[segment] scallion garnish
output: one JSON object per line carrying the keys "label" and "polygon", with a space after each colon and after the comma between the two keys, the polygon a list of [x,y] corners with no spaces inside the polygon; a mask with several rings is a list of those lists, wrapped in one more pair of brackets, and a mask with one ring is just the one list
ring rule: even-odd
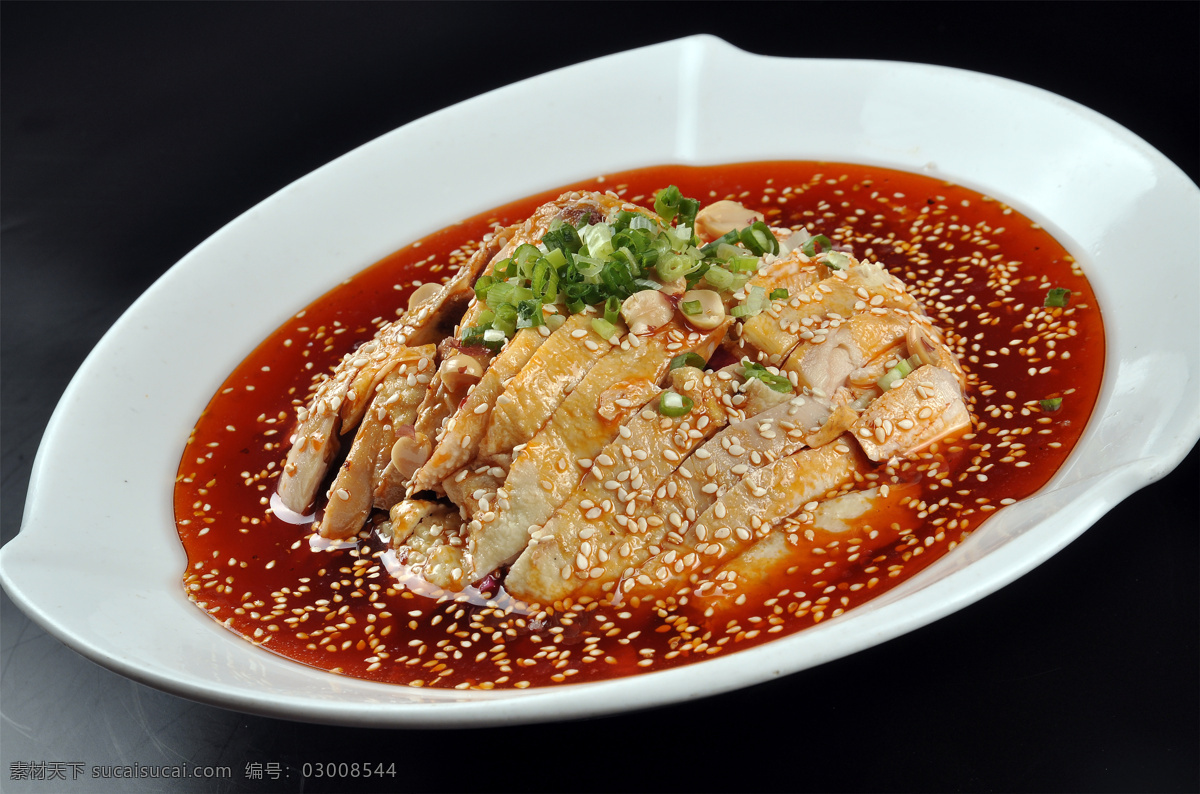
{"label": "scallion garnish", "polygon": [[1068,288],[1051,288],[1047,293],[1044,303],[1044,307],[1048,308],[1057,307],[1067,307],[1072,293]]}
{"label": "scallion garnish", "polygon": [[747,379],[756,379],[760,380],[773,390],[780,393],[789,393],[795,390],[790,380],[785,376],[771,373],[765,366],[751,362],[747,359],[743,359],[741,363],[743,367],[743,377]]}
{"label": "scallion garnish", "polygon": [[606,299],[604,309],[604,318],[610,325],[615,323],[619,319],[622,303],[620,299],[615,296],[611,296]]}
{"label": "scallion garnish", "polygon": [[677,186],[671,185],[655,194],[654,210],[663,221],[669,224],[678,217],[678,226],[692,226],[699,208],[699,200],[683,197]]}
{"label": "scallion garnish", "polygon": [[597,318],[592,320],[592,327],[603,339],[608,340],[617,334],[617,327],[611,322],[602,318]]}
{"label": "scallion garnish", "polygon": [[499,350],[507,340],[507,336],[504,331],[495,328],[483,331],[481,341],[483,345],[495,350]]}
{"label": "scallion garnish", "polygon": [[877,385],[883,392],[887,392],[905,377],[913,371],[921,366],[922,362],[915,355],[900,361],[886,372],[882,377],[877,380]]}
{"label": "scallion garnish", "polygon": [[730,271],[718,266],[712,266],[704,273],[704,279],[717,290],[720,291],[731,289],[734,281],[734,276]]}
{"label": "scallion garnish", "polygon": [[809,238],[801,247],[801,252],[810,257],[814,256],[818,253],[828,251],[832,249],[832,244],[828,237],[824,235],[817,235]]}
{"label": "scallion garnish", "polygon": [[700,249],[702,254],[706,257],[716,254],[720,259],[719,250],[722,245],[731,245],[736,244],[739,240],[739,232],[736,230],[732,230],[707,244]]}
{"label": "scallion garnish", "polygon": [[737,306],[733,307],[730,314],[735,317],[741,318],[754,316],[761,312],[764,307],[766,300],[765,290],[759,286],[753,286],[749,296]]}
{"label": "scallion garnish", "polygon": [[756,221],[739,232],[739,239],[745,247],[757,256],[762,256],[766,254],[777,254],[779,250],[779,243],[767,225],[762,221]]}
{"label": "scallion garnish", "polygon": [[703,357],[694,352],[688,352],[675,357],[671,360],[669,369],[672,370],[682,367],[687,366],[703,369],[707,362]]}
{"label": "scallion garnish", "polygon": [[1040,406],[1043,411],[1052,412],[1057,411],[1061,407],[1062,401],[1062,397],[1058,397],[1054,398],[1048,398],[1040,401]]}
{"label": "scallion garnish", "polygon": [[703,311],[699,300],[683,301],[679,304],[681,312],[688,316],[694,316],[699,314]]}
{"label": "scallion garnish", "polygon": [[825,256],[823,262],[830,270],[842,270],[849,266],[851,261],[849,257],[837,251],[830,251]]}
{"label": "scallion garnish", "polygon": [[693,400],[685,395],[681,395],[673,391],[667,391],[662,394],[659,404],[659,410],[661,414],[671,417],[678,417],[688,414],[692,409],[694,405]]}
{"label": "scallion garnish", "polygon": [[789,291],[785,288],[778,288],[771,291],[769,295],[770,300],[781,300],[789,298]]}

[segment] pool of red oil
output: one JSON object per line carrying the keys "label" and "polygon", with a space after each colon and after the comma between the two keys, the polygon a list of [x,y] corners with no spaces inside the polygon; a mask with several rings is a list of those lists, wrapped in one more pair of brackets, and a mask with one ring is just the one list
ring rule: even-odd
{"label": "pool of red oil", "polygon": [[[1003,503],[1034,493],[1056,473],[1084,429],[1098,394],[1104,363],[1104,334],[1096,298],[1073,257],[1043,229],[1005,204],[962,187],[923,176],[874,167],[819,162],[768,162],[705,167],[665,166],[609,175],[523,199],[446,228],[375,263],[298,313],[257,347],[227,379],[199,419],[182,455],[174,497],[178,533],[189,558],[182,584],[193,602],[238,635],[286,658],[345,675],[412,686],[492,688],[558,685],[658,670],[748,648],[836,617],[916,574],[947,553]],[[814,531],[798,543],[787,571],[747,594],[744,605],[722,603],[713,611],[688,594],[615,604],[582,599],[542,615],[525,615],[497,594],[416,592],[400,585],[387,570],[383,544],[368,531],[349,544],[327,547],[313,543],[309,527],[281,521],[269,507],[296,415],[316,375],[330,371],[346,352],[372,337],[381,320],[394,318],[417,283],[446,279],[486,232],[527,217],[535,207],[569,189],[610,190],[635,203],[650,204],[654,191],[670,183],[704,203],[729,197],[766,214],[770,224],[806,229],[850,246],[858,257],[880,261],[905,282],[947,333],[971,379],[967,397],[976,420],[972,433],[874,475],[879,483],[902,484],[911,498],[856,520],[846,532]],[[1046,309],[1042,303],[1052,286],[1072,291],[1068,307]],[[1041,401],[1060,397],[1061,405],[1053,411]]]}

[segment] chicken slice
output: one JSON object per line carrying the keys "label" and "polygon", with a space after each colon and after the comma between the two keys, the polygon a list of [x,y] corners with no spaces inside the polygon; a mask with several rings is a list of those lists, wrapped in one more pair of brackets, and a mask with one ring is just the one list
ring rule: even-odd
{"label": "chicken slice", "polygon": [[517,453],[503,487],[498,491],[497,508],[487,523],[477,517],[468,524],[470,534],[469,555],[474,580],[515,558],[525,546],[531,529],[541,526],[577,486],[583,472],[581,461],[591,461],[617,434],[622,421],[658,393],[658,383],[668,371],[672,357],[692,351],[707,360],[725,335],[729,321],[708,332],[686,330],[677,318],[645,337],[628,334],[621,344],[592,367],[541,430]]}
{"label": "chicken slice", "polygon": [[412,308],[396,320],[381,327],[372,339],[344,357],[331,376],[321,383],[307,407],[298,410],[298,423],[278,484],[278,494],[284,505],[295,512],[303,513],[311,506],[317,491],[340,446],[336,434],[345,433],[357,426],[366,407],[374,397],[376,387],[396,364],[404,349],[439,341],[450,333],[454,322],[474,294],[472,285],[484,267],[501,248],[505,238],[487,234],[483,244],[460,270],[428,300]]}
{"label": "chicken slice", "polygon": [[870,263],[856,263],[839,270],[811,286],[789,294],[789,298],[774,301],[763,311],[741,324],[737,339],[743,347],[756,352],[749,356],[753,361],[775,365],[785,360],[789,352],[803,341],[827,335],[835,320],[839,325],[857,312],[893,309],[899,309],[915,314],[921,314],[920,306],[906,293],[902,282],[889,274],[881,265]]}
{"label": "chicken slice", "polygon": [[665,520],[664,530],[646,544],[655,545],[665,537],[671,542],[679,542],[695,520],[707,510],[718,498],[744,478],[750,471],[766,466],[803,448],[806,444],[805,436],[821,425],[829,415],[829,410],[823,403],[810,397],[794,396],[786,403],[757,414],[737,418],[701,447],[668,479],[653,503],[653,513]]}
{"label": "chicken slice", "polygon": [[854,552],[865,558],[894,542],[900,534],[897,521],[910,522],[903,514],[906,504],[916,505],[912,500],[916,485],[893,485],[887,488],[874,487],[850,492],[821,501],[815,508],[787,518],[741,554],[698,581],[693,589],[692,602],[707,618],[741,602],[756,589],[777,591],[779,582],[793,568],[813,572],[825,568],[830,556],[827,550],[832,540],[844,544],[846,534],[853,533]]}
{"label": "chicken slice", "polygon": [[788,298],[775,298],[764,311],[740,324],[726,341],[726,346],[737,359],[747,357],[756,362],[777,365],[784,360],[786,353],[800,341],[785,325],[781,326],[775,319],[793,295],[806,294],[807,289],[822,280],[820,273],[814,262],[797,249],[761,266],[758,272],[749,280],[740,293],[749,294],[753,287],[761,287],[768,296],[780,288],[787,291]]}
{"label": "chicken slice", "polygon": [[799,344],[789,355],[781,370],[797,373],[797,385],[808,387],[816,394],[830,395],[847,384],[854,373],[870,362],[902,344],[913,321],[909,312],[885,309],[878,313],[856,313],[844,320],[836,318],[825,324],[815,325],[814,337]]}
{"label": "chicken slice", "polygon": [[954,374],[939,367],[922,365],[869,405],[850,430],[868,456],[874,461],[883,461],[895,456],[906,457],[942,438],[969,429],[971,425],[971,416],[965,404],[959,382]]}
{"label": "chicken slice", "polygon": [[376,392],[370,408],[365,414],[350,450],[328,492],[328,503],[317,527],[322,537],[340,539],[350,538],[361,529],[373,505],[375,491],[384,479],[384,472],[391,464],[391,450],[397,439],[398,428],[412,424],[418,405],[426,393],[426,385],[418,380],[419,376],[432,372],[436,346],[430,344],[417,347],[406,347],[396,358],[395,366],[385,377]]}
{"label": "chicken slice", "polygon": [[[525,367],[515,374],[495,400],[487,429],[479,448],[479,459],[488,461],[511,451],[513,447],[528,441],[549,419],[567,395],[571,393],[600,358],[612,351],[613,346],[592,327],[592,316],[589,312],[570,316],[546,341]],[[623,335],[625,328],[618,320],[616,333]]]}
{"label": "chicken slice", "polygon": [[532,533],[530,543],[513,565],[505,580],[506,591],[523,599],[547,604],[577,593],[598,589],[603,582],[611,583],[640,551],[645,531],[664,523],[658,516],[635,518],[638,508],[651,504],[660,485],[698,445],[726,424],[730,414],[725,406],[737,383],[731,379],[721,379],[692,367],[682,367],[671,372],[673,391],[693,401],[692,410],[680,417],[668,417],[657,410],[661,395],[627,420],[614,440],[597,455],[588,475],[543,527]]}
{"label": "chicken slice", "polygon": [[384,533],[390,533],[392,546],[397,552],[397,560],[400,564],[408,566],[410,573],[447,590],[459,592],[467,583],[464,576],[462,520],[457,511],[441,503],[418,499],[403,501],[393,506],[383,528]]}
{"label": "chicken slice", "polygon": [[473,459],[484,435],[490,413],[507,380],[514,377],[529,362],[546,338],[537,328],[520,329],[492,361],[482,376],[445,422],[444,430],[425,465],[414,474],[410,490],[415,493],[424,490],[443,491],[442,480]]}
{"label": "chicken slice", "polygon": [[828,492],[852,480],[866,466],[857,447],[845,439],[816,449],[805,449],[751,472],[718,498],[696,521],[679,543],[668,542],[662,551],[647,560],[620,585],[622,592],[644,589],[651,590],[682,587],[695,576],[703,577],[769,534],[773,526],[811,502],[823,499]]}

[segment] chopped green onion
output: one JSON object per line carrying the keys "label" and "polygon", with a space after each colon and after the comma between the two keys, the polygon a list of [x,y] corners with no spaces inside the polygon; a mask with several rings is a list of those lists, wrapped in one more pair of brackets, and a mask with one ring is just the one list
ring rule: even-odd
{"label": "chopped green onion", "polygon": [[665,223],[670,223],[678,217],[678,225],[691,227],[699,208],[699,200],[683,197],[677,186],[671,185],[655,194],[654,210]]}
{"label": "chopped green onion", "polygon": [[499,330],[507,337],[511,337],[517,327],[518,314],[516,306],[510,302],[498,305],[495,309],[495,318],[492,324],[493,329]]}
{"label": "chopped green onion", "polygon": [[483,335],[486,329],[480,326],[470,326],[463,329],[461,339],[463,346],[468,346],[481,345],[483,340]]}
{"label": "chopped green onion", "polygon": [[747,359],[743,359],[741,363],[743,367],[743,377],[747,379],[756,379],[760,380],[774,391],[781,393],[789,393],[795,390],[790,380],[785,376],[771,373],[765,366],[751,362]]}
{"label": "chopped green onion", "polygon": [[768,297],[772,300],[778,300],[787,299],[789,296],[789,291],[785,288],[778,288],[771,291]]}
{"label": "chopped green onion", "polygon": [[494,329],[488,329],[482,332],[482,344],[494,350],[498,350],[504,344],[507,339],[507,335],[502,330]]}
{"label": "chopped green onion", "polygon": [[486,274],[479,277],[474,288],[477,299],[481,301],[486,301],[486,296],[489,289],[492,285],[496,283],[496,279],[492,276]]}
{"label": "chopped green onion", "polygon": [[743,255],[745,249],[733,244],[723,244],[717,247],[716,258],[722,262],[727,263],[735,257]]}
{"label": "chopped green onion", "polygon": [[542,256],[542,252],[535,246],[530,244],[522,244],[513,252],[512,261],[518,266],[518,271],[527,264],[531,264]]}
{"label": "chopped green onion", "polygon": [[761,260],[756,256],[733,256],[728,263],[728,269],[735,274],[746,273],[753,273],[757,272]]}
{"label": "chopped green onion", "polygon": [[831,251],[825,255],[823,262],[830,270],[842,270],[849,266],[851,262],[850,258],[844,254],[836,251]]}
{"label": "chopped green onion", "polygon": [[810,257],[814,256],[819,252],[824,252],[832,249],[832,244],[828,237],[824,235],[817,235],[809,238],[801,247],[801,252]]}
{"label": "chopped green onion", "polygon": [[739,234],[737,230],[732,230],[703,246],[700,250],[705,257],[716,255],[720,258],[719,248],[723,245],[731,245],[737,243],[739,239]]}
{"label": "chopped green onion", "polygon": [[649,218],[641,214],[631,213],[633,217],[629,221],[628,228],[636,230],[640,229],[650,231],[657,231],[656,224]]}
{"label": "chopped green onion", "polygon": [[505,280],[517,274],[517,267],[511,258],[500,261],[494,266],[491,274],[496,280],[501,281]]}
{"label": "chopped green onion", "polygon": [[663,282],[671,282],[692,272],[700,267],[700,260],[691,257],[686,254],[672,252],[663,256],[657,261],[656,270]]}
{"label": "chopped green onion", "polygon": [[552,331],[557,331],[565,322],[566,318],[560,314],[550,314],[545,316],[545,322],[548,328]]}
{"label": "chopped green onion", "polygon": [[915,355],[900,361],[893,367],[888,370],[882,377],[877,380],[877,385],[883,392],[887,392],[905,377],[913,371],[921,366],[922,362]]}
{"label": "chopped green onion", "polygon": [[1072,293],[1068,288],[1052,288],[1047,293],[1044,303],[1044,307],[1048,308],[1055,307],[1067,307]]}
{"label": "chopped green onion", "polygon": [[673,391],[665,391],[660,398],[659,409],[660,413],[666,416],[673,417],[683,416],[689,413],[692,409],[694,405],[693,400],[685,395],[681,395]]}
{"label": "chopped green onion", "polygon": [[545,234],[542,239],[542,243],[546,246],[549,252],[560,251],[573,254],[579,251],[582,246],[582,241],[576,229],[569,224],[563,223]]}
{"label": "chopped green onion", "polygon": [[592,320],[592,327],[603,339],[608,340],[617,334],[617,329],[615,325],[607,320],[602,318],[597,318]]}
{"label": "chopped green onion", "polygon": [[534,298],[521,300],[516,306],[517,316],[517,328],[536,327],[546,324],[543,314],[542,307],[542,302]]}
{"label": "chopped green onion", "polygon": [[718,291],[728,290],[732,287],[734,280],[733,274],[729,271],[721,267],[713,267],[708,268],[704,275],[704,279]]}
{"label": "chopped green onion", "polygon": [[580,228],[579,233],[589,256],[602,261],[612,254],[613,249],[612,242],[612,229],[606,224],[598,224]]}
{"label": "chopped green onion", "polygon": [[702,310],[701,304],[699,300],[694,300],[690,301],[685,301],[680,303],[680,309],[685,315],[692,316],[700,314]]}
{"label": "chopped green onion", "polygon": [[675,357],[671,360],[669,369],[672,370],[682,367],[689,366],[701,369],[705,367],[707,363],[703,357],[694,352],[688,352]]}
{"label": "chopped green onion", "polygon": [[1061,407],[1062,401],[1061,396],[1056,398],[1050,398],[1041,400],[1040,403],[1042,410],[1049,412],[1057,411]]}
{"label": "chopped green onion", "polygon": [[768,253],[777,254],[779,250],[779,243],[767,225],[762,221],[757,221],[740,231],[739,238],[743,245],[757,256],[761,256]]}
{"label": "chopped green onion", "polygon": [[737,306],[733,307],[730,314],[735,317],[751,317],[756,315],[761,312],[764,307],[765,302],[765,290],[759,286],[752,286],[750,295]]}
{"label": "chopped green onion", "polygon": [[539,261],[534,269],[531,281],[531,289],[535,297],[545,302],[552,302],[553,296],[557,293],[559,278],[557,271],[551,265],[547,258]]}
{"label": "chopped green onion", "polygon": [[609,324],[613,324],[619,319],[622,302],[615,296],[611,296],[605,300],[604,314],[604,318]]}

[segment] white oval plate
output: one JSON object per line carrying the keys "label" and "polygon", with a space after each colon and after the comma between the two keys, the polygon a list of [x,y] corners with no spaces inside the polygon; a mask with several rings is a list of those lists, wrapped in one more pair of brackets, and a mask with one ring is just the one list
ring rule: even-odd
{"label": "white oval plate", "polygon": [[[1174,468],[1200,435],[1196,396],[1200,339],[1194,322],[1200,265],[1193,231],[1200,212],[1200,191],[1178,168],[1132,133],[1080,105],[1023,84],[964,71],[896,62],[781,59],[747,54],[709,36],[698,36],[583,63],[480,96],[402,127],[315,171],[243,214],[181,260],[144,294],[108,332],[79,370],[53,415],[35,461],[21,533],[0,552],[0,582],[23,610],[68,646],[118,673],[178,695],[238,710],[301,720],[371,726],[478,726],[587,716],[658,705],[734,689],[820,664],[897,636],[961,608],[1027,572],[1073,540],[1119,500]],[[997,513],[954,552],[898,588],[835,620],[748,651],[675,669],[611,681],[540,690],[475,692],[418,690],[343,678],[283,660],[228,633],[185,599],[180,582],[185,560],[174,526],[171,500],[174,474],[190,427],[226,375],[277,325],[341,280],[420,236],[510,200],[591,176],[662,163],[710,164],[773,159],[848,161],[928,173],[986,192],[1044,224],[1076,255],[1094,285],[1106,322],[1109,358],[1098,407],[1078,449],[1044,492]],[[656,90],[621,97],[628,118],[659,120],[613,135],[611,124],[587,124],[609,89],[654,74]],[[748,126],[707,123],[735,92],[746,107],[773,107],[767,118]],[[1151,241],[1145,255],[1170,276],[1148,280],[1122,255],[1131,240]],[[568,154],[560,130],[516,109],[543,107],[551,96],[556,117],[584,120],[571,128]],[[803,96],[780,106],[778,85],[805,86]],[[836,123],[813,124],[805,108],[819,108]],[[586,96],[567,89],[591,86]]]}

